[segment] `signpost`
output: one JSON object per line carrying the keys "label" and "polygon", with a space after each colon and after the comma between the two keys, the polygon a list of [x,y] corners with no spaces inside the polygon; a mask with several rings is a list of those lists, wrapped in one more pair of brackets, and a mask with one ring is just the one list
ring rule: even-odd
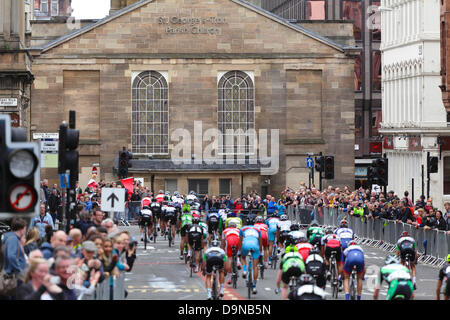
{"label": "signpost", "polygon": [[311,180],[313,185],[314,183],[314,161],[312,157],[311,157],[313,154],[308,153],[309,156],[307,157],[306,162],[306,167],[309,168],[309,187],[311,190]]}
{"label": "signpost", "polygon": [[107,212],[125,212],[125,188],[102,188],[101,206],[101,210]]}

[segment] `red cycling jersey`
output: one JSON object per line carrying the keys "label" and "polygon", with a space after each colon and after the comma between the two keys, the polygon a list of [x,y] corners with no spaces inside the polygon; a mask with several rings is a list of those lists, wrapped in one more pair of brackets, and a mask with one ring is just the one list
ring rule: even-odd
{"label": "red cycling jersey", "polygon": [[162,203],[164,199],[165,195],[161,193],[156,196],[156,200],[158,203]]}
{"label": "red cycling jersey", "polygon": [[240,236],[240,230],[237,228],[226,228],[223,232],[224,237],[225,235],[226,241],[227,253],[227,257],[232,257],[232,246],[236,246],[236,253],[238,248]]}
{"label": "red cycling jersey", "polygon": [[267,247],[268,245],[268,226],[264,223],[257,223],[253,225],[260,230],[261,234],[261,236],[263,247]]}
{"label": "red cycling jersey", "polygon": [[309,243],[305,242],[304,243],[300,243],[296,244],[296,248],[297,248],[300,255],[302,256],[303,260],[303,261],[307,261],[306,260],[309,255],[310,250],[314,247]]}
{"label": "red cycling jersey", "polygon": [[152,200],[151,197],[144,197],[141,202],[142,203],[142,207],[148,206],[149,207],[150,207],[151,201]]}

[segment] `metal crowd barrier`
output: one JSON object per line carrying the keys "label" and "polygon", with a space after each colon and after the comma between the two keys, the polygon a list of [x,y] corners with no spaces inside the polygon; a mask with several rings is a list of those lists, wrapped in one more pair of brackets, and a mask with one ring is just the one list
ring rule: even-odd
{"label": "metal crowd barrier", "polygon": [[367,217],[361,217],[351,216],[341,208],[336,208],[304,206],[293,207],[289,206],[287,210],[290,219],[302,225],[309,225],[314,220],[322,226],[331,226],[338,227],[341,220],[345,217],[349,224],[355,233],[355,238],[357,242],[368,246],[375,247],[391,252],[395,252],[397,242],[403,232],[406,231],[416,240],[418,255],[418,261],[438,266],[444,265],[446,256],[450,253],[450,236],[446,235],[446,231],[426,230],[410,224],[383,219],[367,219]]}
{"label": "metal crowd barrier", "polygon": [[125,300],[125,276],[121,274],[117,279],[114,275],[112,281],[113,285],[111,285],[111,278],[109,277],[105,278],[103,282],[97,284],[96,289],[92,295],[82,294],[79,298],[79,300]]}

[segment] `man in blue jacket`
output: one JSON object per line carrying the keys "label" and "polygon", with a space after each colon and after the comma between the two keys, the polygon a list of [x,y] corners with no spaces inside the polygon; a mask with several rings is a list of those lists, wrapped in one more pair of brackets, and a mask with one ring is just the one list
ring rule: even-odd
{"label": "man in blue jacket", "polygon": [[14,218],[11,223],[11,232],[5,233],[3,236],[2,245],[4,248],[4,269],[7,274],[15,274],[19,280],[18,285],[20,285],[24,276],[24,272],[27,266],[26,260],[23,247],[21,243],[21,238],[26,236],[27,226],[25,220],[18,218]]}
{"label": "man in blue jacket", "polygon": [[40,208],[40,214],[39,216],[32,219],[31,220],[29,229],[31,229],[35,226],[39,231],[39,238],[41,239],[46,235],[45,230],[45,226],[50,225],[54,231],[55,228],[52,216],[48,213],[46,211],[46,205],[43,203],[41,203]]}

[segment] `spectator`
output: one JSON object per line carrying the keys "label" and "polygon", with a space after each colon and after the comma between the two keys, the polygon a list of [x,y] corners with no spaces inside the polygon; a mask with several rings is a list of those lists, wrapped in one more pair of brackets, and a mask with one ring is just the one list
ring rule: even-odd
{"label": "spectator", "polygon": [[72,240],[71,251],[72,257],[75,257],[80,255],[81,254],[81,250],[82,234],[81,230],[76,228],[74,228],[69,231],[69,235]]}
{"label": "spectator", "polygon": [[114,223],[114,221],[112,219],[108,218],[109,219],[105,219],[102,223],[102,227],[103,227],[107,230],[108,234],[110,234],[114,232],[118,231],[118,229]]}
{"label": "spectator", "polygon": [[437,210],[436,213],[436,217],[435,230],[446,231],[447,229],[447,224],[443,217],[442,212],[439,210]]}
{"label": "spectator", "polygon": [[423,219],[421,227],[422,227],[426,230],[432,229],[435,228],[436,223],[436,219],[433,208],[431,208],[428,213],[427,215],[426,213],[425,219]]}
{"label": "spectator", "polygon": [[126,258],[124,248],[124,243],[122,238],[119,234],[117,236],[113,238],[114,242],[113,247],[114,247],[113,254],[116,254],[119,258],[119,259],[116,265],[119,271],[121,272],[128,271],[129,267],[126,263]]}
{"label": "spectator", "polygon": [[36,227],[29,229],[26,236],[26,241],[24,247],[24,251],[27,256],[29,256],[30,252],[34,250],[38,249],[39,231]]}
{"label": "spectator", "polygon": [[238,215],[242,213],[243,209],[242,204],[240,198],[237,198],[235,202],[233,204],[234,209],[234,213],[236,213]]}
{"label": "spectator", "polygon": [[97,235],[94,237],[92,237],[91,241],[93,241],[97,248],[96,257],[100,260],[103,255],[104,241],[102,236],[101,235]]}
{"label": "spectator", "polygon": [[83,285],[87,288],[93,289],[97,283],[101,282],[103,278],[103,272],[102,265],[100,260],[94,257],[97,252],[97,248],[94,242],[88,240],[83,242],[82,247],[82,257],[77,263],[77,265],[84,273]]}
{"label": "spectator", "polygon": [[446,211],[444,215],[444,220],[446,221],[447,225],[447,230],[450,230],[450,203],[448,202],[447,201],[444,205]]}
{"label": "spectator", "polygon": [[42,188],[44,192],[45,198],[46,203],[48,204],[48,201],[50,193],[48,187],[48,181],[49,180],[45,179],[44,178]]}
{"label": "spectator", "polygon": [[100,210],[96,210],[92,221],[94,226],[97,227],[97,228],[102,226],[102,222],[104,217],[104,212]]}
{"label": "spectator", "polygon": [[29,268],[27,273],[25,277],[24,283],[19,286],[17,290],[17,300],[41,300],[42,295],[46,292],[50,293],[51,297],[56,300],[63,300],[64,296],[61,289],[57,285],[50,282],[51,275],[49,273],[49,268],[47,263],[44,259],[40,259],[30,259],[29,264]]}
{"label": "spectator", "polygon": [[101,236],[104,240],[106,240],[108,236],[108,232],[106,228],[102,227],[98,227],[100,228],[97,228],[97,231]]}
{"label": "spectator", "polygon": [[58,196],[58,190],[56,189],[52,189],[52,191],[50,195],[49,196],[48,201],[47,203],[49,208],[49,212],[52,218],[53,222],[56,222],[56,219],[59,218],[58,214],[58,210],[61,205],[61,198],[59,194]]}
{"label": "spectator", "polygon": [[46,234],[45,229],[45,228],[48,224],[53,229],[55,229],[53,220],[52,216],[48,213],[46,212],[46,208],[45,204],[41,203],[40,206],[40,212],[39,216],[32,218],[30,224],[30,229],[34,228],[35,227],[38,229],[39,233],[39,237],[41,241],[42,241]]}
{"label": "spectator", "polygon": [[410,197],[409,198],[409,193],[410,192],[406,191],[404,193],[404,198],[401,200],[405,200],[408,207],[413,207],[414,205]]}
{"label": "spectator", "polygon": [[129,267],[128,273],[129,272],[131,272],[134,262],[136,258],[137,241],[133,240],[135,239],[130,239],[130,235],[128,231],[122,231],[119,235],[122,237],[124,248],[126,259],[126,263]]}
{"label": "spectator", "polygon": [[23,219],[19,218],[14,218],[11,223],[11,230],[13,231],[8,232],[3,235],[2,243],[4,252],[4,256],[3,267],[5,271],[8,275],[14,275],[18,281],[17,285],[20,285],[22,283],[25,276],[25,270],[27,266],[24,250],[21,241],[24,241],[27,227],[26,223]]}
{"label": "spectator", "polygon": [[202,201],[202,206],[204,209],[204,210],[208,212],[212,207],[212,202],[208,195],[207,193]]}
{"label": "spectator", "polygon": [[75,223],[75,228],[81,230],[83,236],[85,235],[87,231],[91,226],[95,226],[94,223],[91,218],[92,218],[92,214],[90,211],[82,210],[80,214],[80,220]]}
{"label": "spectator", "polygon": [[42,252],[45,259],[49,259],[52,257],[54,248],[58,247],[59,246],[66,246],[67,236],[65,232],[61,230],[57,230],[52,236],[50,240],[50,244],[49,242],[45,242],[41,245],[40,249]]}
{"label": "spectator", "polygon": [[32,251],[31,251],[28,257],[30,259],[28,260],[39,258],[44,259],[42,253],[39,249],[37,249]]}
{"label": "spectator", "polygon": [[49,259],[47,261],[48,266],[49,265],[51,274],[56,275],[55,266],[55,261],[60,257],[64,256],[70,258],[71,256],[71,251],[68,247],[64,246],[59,246],[55,248],[53,252],[53,256]]}
{"label": "spectator", "polygon": [[104,240],[103,250],[103,254],[101,258],[101,260],[103,267],[105,277],[108,277],[110,275],[114,275],[119,276],[118,272],[115,268],[118,260],[118,256],[117,254],[113,254],[113,240],[109,239]]}
{"label": "spectator", "polygon": [[57,276],[58,276],[60,280],[58,286],[63,290],[64,296],[64,300],[77,300],[77,295],[74,290],[68,287],[68,280],[72,277],[72,273],[71,266],[74,264],[70,258],[64,256],[62,257],[58,257],[55,262],[55,272]]}

